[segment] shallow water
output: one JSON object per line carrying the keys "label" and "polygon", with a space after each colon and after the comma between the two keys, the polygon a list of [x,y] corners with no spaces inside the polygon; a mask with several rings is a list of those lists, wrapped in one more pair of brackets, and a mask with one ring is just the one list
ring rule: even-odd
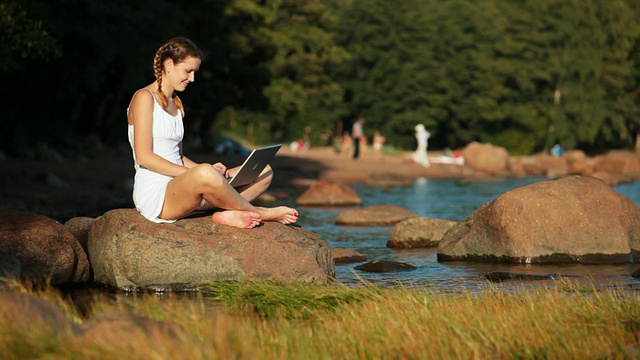
{"label": "shallow water", "polygon": [[[491,284],[485,279],[485,274],[496,271],[504,271],[531,274],[561,274],[571,281],[585,281],[600,286],[640,287],[640,280],[630,276],[640,265],[636,264],[608,265],[547,265],[525,264],[520,265],[465,262],[437,262],[437,248],[401,250],[387,248],[386,244],[394,227],[359,227],[339,226],[334,223],[336,216],[347,208],[324,208],[298,207],[300,214],[299,224],[314,232],[327,241],[330,246],[352,249],[365,255],[369,260],[384,259],[408,263],[418,268],[412,271],[377,274],[360,271],[353,268],[363,263],[336,265],[337,280],[346,284],[356,284],[365,281],[383,285],[401,284],[405,286],[434,288],[443,291],[476,290],[485,288]],[[361,185],[353,186],[363,200],[363,207],[379,204],[397,205],[414,212],[423,217],[446,219],[461,221],[482,205],[511,189],[543,178],[485,180],[466,183],[453,179],[417,179],[411,187],[386,190],[371,189]],[[619,185],[613,188],[640,206],[640,181],[629,184]],[[503,282],[502,287],[544,287],[552,284],[552,280],[512,280]]]}

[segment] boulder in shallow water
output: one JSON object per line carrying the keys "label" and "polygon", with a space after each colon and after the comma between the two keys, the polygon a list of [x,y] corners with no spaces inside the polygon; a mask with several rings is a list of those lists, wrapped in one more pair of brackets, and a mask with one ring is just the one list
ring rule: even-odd
{"label": "boulder in shallow water", "polygon": [[376,260],[360,265],[356,266],[355,269],[367,272],[378,273],[394,272],[415,270],[417,268],[412,265],[407,263],[399,262],[388,260]]}
{"label": "boulder in shallow water", "polygon": [[362,262],[367,260],[367,257],[360,253],[356,251],[350,249],[342,248],[332,248],[333,257],[336,264],[345,264],[349,263]]}
{"label": "boulder in shallow water", "polygon": [[185,289],[184,284],[194,284],[213,281],[238,280],[251,278],[284,281],[327,282],[335,278],[335,268],[331,251],[326,242],[315,234],[299,226],[289,226],[273,222],[266,222],[254,229],[241,229],[212,223],[210,215],[182,219],[172,224],[157,224],[149,221],[133,209],[117,209],[106,213],[95,220],[89,235],[89,255],[96,282],[127,289],[147,288],[159,290]]}
{"label": "boulder in shallow water", "polygon": [[389,240],[386,246],[390,248],[405,248],[407,249],[416,248],[437,247],[441,239],[446,232],[457,223],[456,221],[441,219],[436,219],[417,217],[419,218],[411,218],[400,222],[395,225]]}
{"label": "boulder in shallow water", "polygon": [[308,189],[295,200],[295,204],[301,206],[358,206],[362,204],[362,200],[354,189],[347,185],[328,180],[318,180],[311,185]]}
{"label": "boulder in shallow water", "polygon": [[413,179],[402,176],[395,173],[385,172],[373,172],[370,176],[365,183],[369,188],[385,189],[403,187],[409,187],[413,186]]}
{"label": "boulder in shallow water", "polygon": [[336,218],[335,223],[338,225],[365,226],[392,226],[404,220],[412,218],[419,217],[419,215],[401,207],[393,205],[373,205],[368,207],[360,209],[351,209],[341,212]]}
{"label": "boulder in shallow water", "polygon": [[483,205],[468,217],[450,229],[441,240],[438,249],[438,261],[458,260],[519,263],[623,263],[640,261],[640,209],[632,202],[599,179],[588,176],[565,176],[557,179],[541,181],[525,185],[504,193],[494,200]]}

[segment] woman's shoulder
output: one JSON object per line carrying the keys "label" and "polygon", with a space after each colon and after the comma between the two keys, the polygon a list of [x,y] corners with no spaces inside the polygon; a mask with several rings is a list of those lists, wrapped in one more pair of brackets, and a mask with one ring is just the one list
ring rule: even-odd
{"label": "woman's shoulder", "polygon": [[130,106],[145,106],[153,105],[155,97],[152,92],[152,91],[149,87],[145,87],[136,91],[133,95]]}

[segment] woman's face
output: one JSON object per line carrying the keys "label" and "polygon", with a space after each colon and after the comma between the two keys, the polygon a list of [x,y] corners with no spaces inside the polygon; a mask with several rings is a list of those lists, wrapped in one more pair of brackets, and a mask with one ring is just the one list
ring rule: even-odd
{"label": "woman's face", "polygon": [[168,79],[175,91],[184,91],[188,85],[190,83],[195,81],[195,73],[199,68],[201,63],[201,59],[193,57],[187,57],[182,62],[175,64],[172,60],[167,61],[166,74]]}

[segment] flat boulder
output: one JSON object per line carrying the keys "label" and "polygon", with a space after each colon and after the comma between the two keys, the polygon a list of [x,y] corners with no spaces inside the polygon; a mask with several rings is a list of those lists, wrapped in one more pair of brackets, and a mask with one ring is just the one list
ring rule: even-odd
{"label": "flat boulder", "polygon": [[510,190],[482,206],[465,219],[450,229],[443,237],[438,247],[438,261],[457,260],[520,263],[591,263],[608,264],[634,262],[640,260],[637,254],[640,249],[640,209],[630,200],[599,179],[589,176],[570,175],[551,180],[539,181]]}
{"label": "flat boulder", "polygon": [[197,289],[197,284],[215,281],[254,279],[309,282],[329,282],[335,278],[335,268],[331,251],[326,242],[314,233],[298,226],[289,226],[273,222],[266,222],[253,229],[241,229],[213,223],[210,216],[196,216],[179,220],[172,224],[157,224],[149,221],[133,209],[115,209],[95,219],[89,234],[88,248],[95,281],[123,289],[153,289],[159,291]]}
{"label": "flat boulder", "polygon": [[39,282],[49,282],[55,285],[70,283],[82,283],[88,281],[90,272],[90,265],[86,254],[81,245],[72,233],[60,223],[46,216],[34,213],[9,210],[1,210],[0,215],[0,251],[13,255],[21,263],[21,273],[23,278]]}
{"label": "flat boulder", "polygon": [[417,218],[411,218],[400,222],[395,225],[389,240],[386,246],[390,248],[402,248],[406,249],[417,248],[437,247],[444,234],[457,223],[456,221],[441,219],[436,219],[419,217]]}
{"label": "flat boulder", "polygon": [[362,262],[367,260],[366,256],[356,251],[350,249],[344,248],[332,248],[334,260],[336,264],[345,264],[358,262]]}
{"label": "flat boulder", "polygon": [[394,261],[390,260],[383,260],[374,260],[370,262],[360,265],[356,266],[355,269],[367,272],[376,273],[399,272],[408,271],[412,271],[418,268],[408,263]]}
{"label": "flat boulder", "polygon": [[335,224],[340,225],[363,226],[392,226],[402,221],[410,218],[419,217],[419,215],[401,207],[393,205],[374,205],[365,208],[357,209],[349,209],[342,212],[336,217]]}
{"label": "flat boulder", "polygon": [[357,192],[350,186],[329,180],[317,180],[302,194],[295,200],[295,204],[301,206],[359,206],[363,203]]}
{"label": "flat boulder", "polygon": [[373,172],[370,176],[365,183],[367,187],[371,188],[382,189],[386,189],[404,187],[409,187],[413,186],[413,179],[395,173],[385,172]]}

